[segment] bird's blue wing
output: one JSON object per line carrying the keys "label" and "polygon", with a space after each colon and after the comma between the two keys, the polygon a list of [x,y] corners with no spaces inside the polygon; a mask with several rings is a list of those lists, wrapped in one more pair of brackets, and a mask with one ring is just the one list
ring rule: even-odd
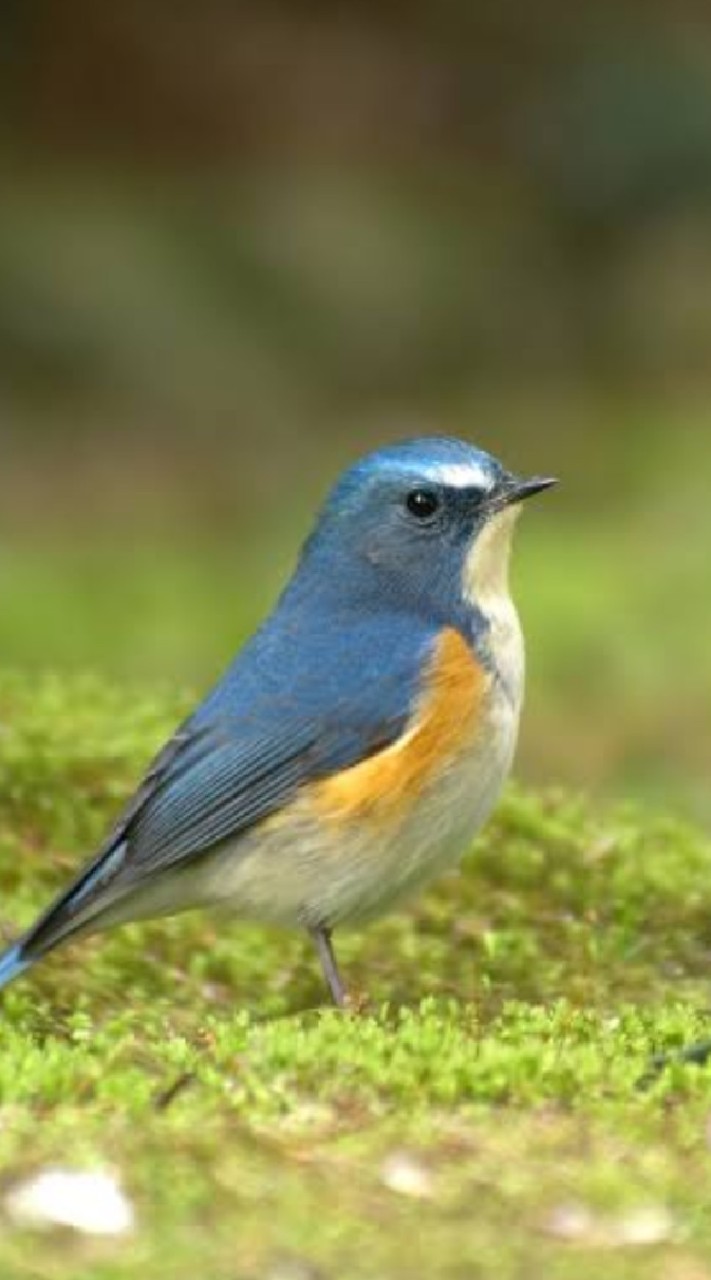
{"label": "bird's blue wing", "polygon": [[248,648],[218,687],[157,758],[99,854],[23,940],[29,955],[42,953],[64,937],[94,925],[116,901],[140,891],[142,885],[236,837],[288,803],[303,784],[355,764],[396,739],[406,725],[419,690],[422,668],[431,650],[434,633],[389,621],[387,625],[351,626],[317,646],[303,640],[288,650],[268,637],[251,652]]}
{"label": "bird's blue wing", "polygon": [[189,743],[130,824],[131,871],[138,879],[155,869],[163,869],[232,837],[267,815],[290,794],[308,772],[309,753],[314,745],[312,726],[291,726],[280,741],[269,735],[258,739],[243,731],[239,723],[226,720]]}

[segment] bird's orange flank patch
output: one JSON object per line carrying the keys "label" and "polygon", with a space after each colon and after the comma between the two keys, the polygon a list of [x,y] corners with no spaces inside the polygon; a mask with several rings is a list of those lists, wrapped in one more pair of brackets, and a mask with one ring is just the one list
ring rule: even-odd
{"label": "bird's orange flank patch", "polygon": [[431,779],[447,767],[473,740],[480,724],[489,677],[461,635],[453,629],[447,629],[440,636],[429,666],[425,671],[420,700],[411,722],[399,740],[366,760],[316,785],[309,793],[309,802],[314,805],[320,817],[343,823],[364,818],[386,821],[411,808]]}

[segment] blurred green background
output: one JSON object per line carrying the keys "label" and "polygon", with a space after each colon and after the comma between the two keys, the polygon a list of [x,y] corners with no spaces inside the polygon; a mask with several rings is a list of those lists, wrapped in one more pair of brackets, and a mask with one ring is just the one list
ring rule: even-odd
{"label": "blurred green background", "polygon": [[518,548],[515,578],[530,644],[530,697],[518,773],[529,779],[639,796],[711,819],[711,428],[711,9],[697,0],[516,5],[498,0],[347,4],[154,0],[99,6],[91,0],[5,0],[0,24],[0,662],[15,668],[97,669],[137,687],[161,681],[199,690],[214,677],[270,604],[326,485],[359,452],[395,436],[432,431],[459,434],[496,451],[515,468],[558,473],[564,487],[526,516]]}

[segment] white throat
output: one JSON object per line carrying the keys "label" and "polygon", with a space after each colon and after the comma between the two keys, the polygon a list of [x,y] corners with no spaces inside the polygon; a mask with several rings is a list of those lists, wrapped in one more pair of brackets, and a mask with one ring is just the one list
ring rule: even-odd
{"label": "white throat", "polygon": [[510,594],[509,583],[509,566],[513,533],[519,513],[518,507],[510,506],[493,516],[475,540],[465,560],[462,588],[465,601],[480,610],[490,626],[489,648],[499,676],[515,704],[519,707],[522,700],[525,662],[523,638],[518,614]]}

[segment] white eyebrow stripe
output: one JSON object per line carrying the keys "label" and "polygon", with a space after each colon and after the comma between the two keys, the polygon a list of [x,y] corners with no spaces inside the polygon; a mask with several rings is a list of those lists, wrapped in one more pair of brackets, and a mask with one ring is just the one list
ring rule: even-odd
{"label": "white eyebrow stripe", "polygon": [[437,470],[437,479],[447,486],[457,488],[467,488],[474,487],[489,491],[493,484],[492,477],[481,468],[473,464],[463,463],[453,463],[440,466]]}

